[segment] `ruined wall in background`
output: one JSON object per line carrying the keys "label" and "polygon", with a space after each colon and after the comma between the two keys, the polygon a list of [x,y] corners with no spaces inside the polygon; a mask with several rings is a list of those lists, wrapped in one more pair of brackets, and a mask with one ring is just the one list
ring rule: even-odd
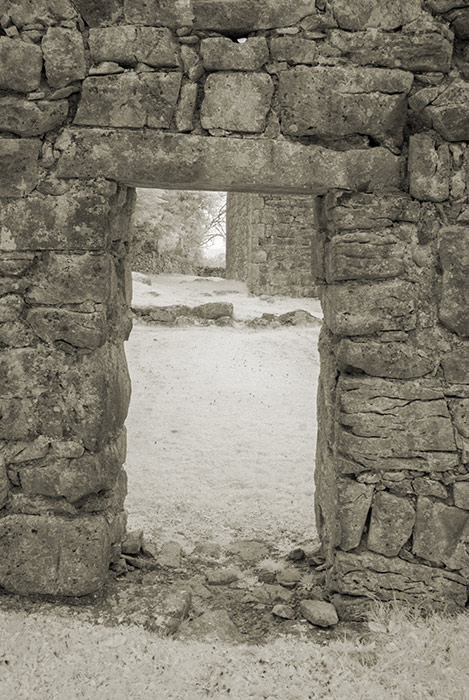
{"label": "ruined wall in background", "polygon": [[121,341],[128,335],[129,280],[126,257],[133,185],[319,196],[319,233],[315,266],[324,310],[318,407],[319,431],[316,473],[316,518],[327,556],[328,586],[339,606],[360,606],[366,596],[465,606],[469,579],[469,260],[468,148],[469,8],[460,0],[258,0],[193,0],[183,3],[131,0],[38,0],[0,0],[0,370],[0,586],[10,591],[80,595],[101,587],[110,561],[118,555],[125,524],[124,423],[130,390]]}
{"label": "ruined wall in background", "polygon": [[309,297],[318,296],[313,276],[313,254],[316,238],[316,199],[310,196],[291,195],[229,193],[227,197],[227,251],[226,255],[227,277],[247,282],[248,288],[253,294],[282,295],[294,297]]}

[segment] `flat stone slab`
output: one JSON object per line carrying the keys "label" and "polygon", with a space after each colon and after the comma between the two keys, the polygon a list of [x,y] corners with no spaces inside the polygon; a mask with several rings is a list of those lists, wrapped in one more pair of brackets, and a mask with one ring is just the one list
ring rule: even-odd
{"label": "flat stone slab", "polygon": [[341,152],[314,145],[305,146],[297,143],[264,139],[242,139],[164,133],[140,130],[67,128],[57,145],[63,150],[58,166],[58,176],[65,178],[109,178],[134,186],[222,191],[247,191],[324,194],[328,190],[334,188],[359,191],[378,191],[400,187],[400,159],[385,148],[359,149]]}

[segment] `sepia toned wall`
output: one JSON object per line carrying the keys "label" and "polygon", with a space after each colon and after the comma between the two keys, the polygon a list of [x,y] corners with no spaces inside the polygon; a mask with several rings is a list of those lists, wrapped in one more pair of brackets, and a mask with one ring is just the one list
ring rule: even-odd
{"label": "sepia toned wall", "polygon": [[338,604],[358,606],[368,597],[465,606],[469,579],[469,259],[468,150],[469,10],[454,0],[258,0],[121,1],[0,0],[0,587],[13,592],[77,596],[99,590],[125,533],[125,419],[131,389],[122,344],[130,331],[128,250],[135,186],[317,196],[318,245],[314,268],[324,310],[319,396],[319,433],[316,472],[316,519],[327,558],[328,586]]}

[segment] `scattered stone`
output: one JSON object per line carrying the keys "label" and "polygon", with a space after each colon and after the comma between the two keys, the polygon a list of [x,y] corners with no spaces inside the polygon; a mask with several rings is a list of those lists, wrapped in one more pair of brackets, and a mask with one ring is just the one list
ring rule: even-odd
{"label": "scattered stone", "polygon": [[123,554],[134,555],[140,553],[143,543],[143,530],[139,530],[127,533],[125,538],[121,545],[121,550]]}
{"label": "scattered stone", "polygon": [[292,568],[286,568],[276,573],[276,577],[277,583],[286,588],[294,588],[301,580],[302,576],[301,572],[296,569]]}
{"label": "scattered stone", "polygon": [[158,554],[158,552],[157,548],[154,544],[150,542],[145,539],[143,539],[141,550],[143,555],[152,559],[156,559]]}
{"label": "scattered stone", "polygon": [[206,580],[208,585],[217,586],[228,585],[238,580],[239,576],[238,572],[232,568],[226,568],[222,569],[217,569],[209,571],[206,576]]}
{"label": "scattered stone", "polygon": [[126,559],[122,556],[116,563],[112,563],[110,568],[115,572],[116,576],[117,577],[126,574],[128,570],[127,565]]}
{"label": "scattered stone", "polygon": [[183,621],[187,616],[191,607],[192,599],[191,591],[186,588],[182,588],[176,583],[169,591],[162,600],[161,611],[158,611],[157,625],[163,628],[165,633],[169,635],[173,635],[177,633]]}
{"label": "scattered stone", "polygon": [[262,542],[254,540],[247,540],[243,541],[239,541],[234,543],[228,548],[228,552],[239,557],[244,562],[253,564],[262,560],[269,556],[269,550],[266,545]]}
{"label": "scattered stone", "polygon": [[187,585],[190,587],[193,596],[198,597],[204,600],[210,599],[213,595],[211,591],[204,585],[205,579],[203,576],[195,576],[187,581]]}
{"label": "scattered stone", "polygon": [[218,543],[214,542],[201,542],[195,547],[195,551],[202,556],[211,558],[215,559],[219,559],[221,554],[221,547]]}
{"label": "scattered stone", "polygon": [[233,304],[225,302],[211,302],[194,307],[193,312],[195,315],[203,319],[214,320],[224,317],[228,317],[232,318],[233,314]]}
{"label": "scattered stone", "polygon": [[292,561],[300,561],[304,559],[305,557],[305,552],[301,547],[297,547],[293,549],[288,553],[288,558]]}
{"label": "scattered stone", "polygon": [[192,620],[188,620],[180,626],[177,638],[184,641],[193,640],[211,642],[241,642],[243,639],[236,626],[226,610],[213,610],[204,613],[198,617]]}
{"label": "scattered stone", "polygon": [[142,569],[142,570],[146,568],[146,561],[143,559],[135,556],[124,554],[123,558],[128,566],[132,567],[135,569]]}
{"label": "scattered stone", "polygon": [[294,609],[290,606],[282,604],[276,604],[272,610],[272,614],[276,617],[289,620],[294,619],[295,615]]}
{"label": "scattered stone", "polygon": [[304,618],[314,625],[322,627],[329,627],[338,624],[339,620],[335,606],[324,601],[312,600],[302,600],[299,605],[300,612]]}
{"label": "scattered stone", "polygon": [[170,541],[162,545],[160,552],[157,558],[158,565],[170,568],[181,568],[182,549],[181,546],[178,542]]}

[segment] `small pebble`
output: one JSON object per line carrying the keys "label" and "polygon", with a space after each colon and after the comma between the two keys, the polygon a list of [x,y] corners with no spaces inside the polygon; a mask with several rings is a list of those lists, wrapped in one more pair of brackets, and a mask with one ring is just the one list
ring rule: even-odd
{"label": "small pebble", "polygon": [[288,620],[294,619],[295,615],[294,609],[290,606],[282,604],[279,604],[274,606],[272,610],[272,614],[277,617],[284,619],[290,619]]}

